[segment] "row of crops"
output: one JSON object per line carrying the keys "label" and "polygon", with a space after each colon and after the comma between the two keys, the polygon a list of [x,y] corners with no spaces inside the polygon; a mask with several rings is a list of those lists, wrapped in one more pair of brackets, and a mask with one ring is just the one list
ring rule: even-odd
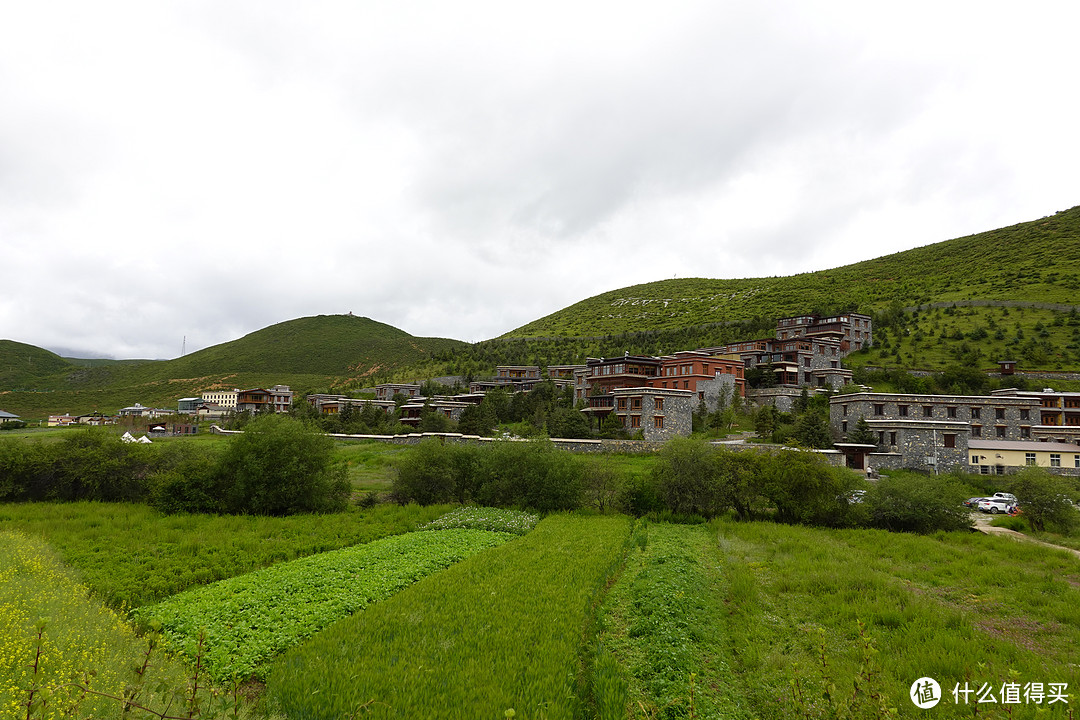
{"label": "row of crops", "polygon": [[[606,586],[622,564],[631,541],[630,518],[553,515],[538,523],[538,517],[514,511],[463,508],[409,532],[276,565],[187,591],[132,611],[132,619],[170,651],[187,656],[188,664],[226,688],[240,678],[266,680],[265,708],[292,718],[348,717],[364,712],[374,717],[577,717],[591,701],[592,641],[589,633]],[[33,541],[32,552],[48,555],[52,574],[28,571],[35,563],[8,564],[8,575],[18,581],[0,591],[0,604],[25,608],[4,632],[17,639],[3,668],[4,705],[21,716],[28,700],[32,717],[110,717],[109,698],[91,694],[101,691],[119,698],[142,680],[111,673],[105,689],[96,678],[101,657],[74,648],[64,651],[71,667],[59,668],[60,654],[54,635],[77,636],[94,649],[114,643],[118,633],[126,639],[125,654],[110,661],[120,669],[140,666],[139,642],[118,614],[93,599],[75,575],[60,573],[61,564],[42,542]],[[35,642],[34,592],[66,597],[81,608],[50,624],[43,642]],[[191,683],[170,659],[175,697],[160,696],[156,708],[169,707]],[[6,536],[12,558],[26,553],[26,536]],[[62,706],[50,690],[71,681],[72,700]],[[40,670],[26,671],[43,648]],[[87,616],[104,618],[106,640],[99,621],[86,625]],[[92,691],[78,700],[82,686]]]}

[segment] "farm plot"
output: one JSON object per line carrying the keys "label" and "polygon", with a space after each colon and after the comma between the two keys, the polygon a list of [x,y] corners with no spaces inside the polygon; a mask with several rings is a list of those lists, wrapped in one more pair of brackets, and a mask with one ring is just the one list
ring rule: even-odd
{"label": "farm plot", "polygon": [[554,515],[544,519],[530,533],[498,549],[475,556],[418,583],[390,599],[334,625],[275,661],[267,686],[268,700],[293,720],[350,717],[366,711],[371,717],[465,719],[507,717],[556,719],[576,717],[589,700],[588,649],[592,644],[588,626],[607,580],[619,568],[630,541],[630,520],[624,517],[589,517]]}
{"label": "farm plot", "polygon": [[93,692],[119,696],[139,685],[145,689],[136,697],[139,703],[162,712],[173,697],[161,688],[186,689],[187,671],[179,664],[156,655],[139,683],[129,668],[142,666],[147,646],[116,613],[89,596],[87,589],[44,541],[18,533],[4,531],[0,533],[0,718],[31,717],[50,720],[66,717],[119,717],[122,705],[119,701],[93,694],[85,695],[69,683],[76,681]]}
{"label": "farm plot", "polygon": [[281,564],[185,592],[156,605],[139,608],[133,615],[144,626],[160,622],[170,647],[194,659],[199,653],[200,637],[204,638],[203,663],[217,680],[266,676],[267,663],[276,655],[332,623],[389,596],[420,579],[482,550],[514,538],[514,534],[465,529],[413,532]]}
{"label": "farm plot", "polygon": [[[1080,687],[1076,648],[1080,646],[1080,561],[1064,553],[1025,543],[961,532],[924,536],[869,530],[822,530],[765,523],[714,522],[725,612],[718,616],[734,670],[755,716],[765,718],[844,716],[883,717],[887,708],[896,708],[900,717],[924,716],[908,696],[915,681],[928,676],[941,684],[940,704],[928,712],[935,717],[1065,718],[1074,716]],[[1051,683],[1065,686],[1066,701],[1051,702]]]}
{"label": "farm plot", "polygon": [[752,716],[731,667],[731,656],[719,619],[728,613],[722,593],[714,531],[703,525],[677,525],[655,522],[637,530],[639,550],[632,550],[623,573],[605,598],[598,625],[597,677],[604,679],[596,685],[597,717],[601,720],[632,717],[663,717],[748,718]]}
{"label": "farm plot", "polygon": [[449,510],[450,506],[383,505],[367,510],[325,515],[306,515],[283,517],[208,515],[165,515],[142,504],[78,502],[0,504],[0,524],[7,528],[45,537],[69,565],[80,572],[85,583],[113,608],[128,608],[153,603],[189,588],[250,572],[273,564],[407,532],[432,521]]}

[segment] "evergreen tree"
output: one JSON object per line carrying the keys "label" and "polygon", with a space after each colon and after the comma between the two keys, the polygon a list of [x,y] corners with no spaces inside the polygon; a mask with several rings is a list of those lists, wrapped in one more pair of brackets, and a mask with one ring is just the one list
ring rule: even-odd
{"label": "evergreen tree", "polygon": [[870,427],[864,415],[860,415],[859,419],[856,423],[854,430],[849,434],[848,441],[853,443],[866,444],[876,444],[877,442],[874,432]]}

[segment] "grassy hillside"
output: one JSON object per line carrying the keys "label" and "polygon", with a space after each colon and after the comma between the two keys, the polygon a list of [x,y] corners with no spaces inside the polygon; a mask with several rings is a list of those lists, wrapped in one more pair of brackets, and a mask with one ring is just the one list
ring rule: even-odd
{"label": "grassy hillside", "polygon": [[38,347],[0,338],[0,388],[21,389],[33,389],[42,377],[49,377],[73,368],[70,363],[56,354]]}
{"label": "grassy hillside", "polygon": [[981,299],[1080,305],[1080,206],[1040,220],[942,242],[830,270],[790,276],[731,280],[677,279],[632,286],[595,296],[514,330],[502,337],[513,338],[604,335],[676,328],[713,323],[728,323],[817,311],[827,313],[846,310],[867,312],[939,302]]}
{"label": "grassy hillside", "polygon": [[[1000,358],[1018,360],[1024,370],[1080,370],[1080,273],[1080,211],[1079,207],[1039,220],[943,242],[838,268],[788,277],[667,280],[625,288],[589,298],[493,340],[471,345],[455,340],[416,337],[368,318],[339,315],[293,319],[173,361],[70,361],[41,349],[8,340],[0,341],[0,408],[31,418],[54,412],[113,411],[134,403],[165,405],[209,389],[287,384],[299,391],[349,390],[379,382],[417,380],[444,375],[484,377],[499,364],[559,364],[627,352],[659,354],[770,335],[777,317],[814,312],[859,311],[875,315],[877,348],[850,357],[849,364],[938,370],[952,364],[991,369]],[[1000,306],[972,305],[991,301]]]}
{"label": "grassy hillside", "polygon": [[125,363],[76,364],[41,349],[1,340],[0,363],[11,366],[10,379],[0,375],[0,408],[27,417],[38,417],[55,412],[112,412],[136,402],[174,408],[177,398],[197,395],[208,389],[265,386],[281,383],[302,391],[326,390],[334,386],[399,375],[412,367],[426,367],[434,355],[443,356],[467,345],[457,340],[413,337],[400,329],[362,317],[336,315],[301,318],[273,325],[235,340],[205,349],[174,360]]}

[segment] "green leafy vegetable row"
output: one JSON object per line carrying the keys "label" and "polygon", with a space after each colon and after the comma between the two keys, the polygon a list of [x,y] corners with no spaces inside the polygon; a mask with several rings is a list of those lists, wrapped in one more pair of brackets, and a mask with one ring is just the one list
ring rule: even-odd
{"label": "green leafy vegetable row", "polygon": [[292,720],[348,717],[358,713],[373,717],[466,719],[506,717],[558,719],[578,717],[583,709],[582,653],[593,606],[607,579],[622,560],[630,539],[628,518],[551,515],[527,535],[494,551],[468,559],[333,627],[284,654],[273,666],[267,690],[273,702]]}
{"label": "green leafy vegetable row", "polygon": [[511,534],[465,529],[452,529],[432,532],[414,532],[281,564],[182,593],[157,605],[141,608],[134,613],[137,620],[145,624],[160,623],[170,646],[194,658],[200,633],[205,633],[207,650],[203,662],[217,679],[264,677],[269,659],[342,618],[391,595],[420,579],[475,553],[515,537]]}

